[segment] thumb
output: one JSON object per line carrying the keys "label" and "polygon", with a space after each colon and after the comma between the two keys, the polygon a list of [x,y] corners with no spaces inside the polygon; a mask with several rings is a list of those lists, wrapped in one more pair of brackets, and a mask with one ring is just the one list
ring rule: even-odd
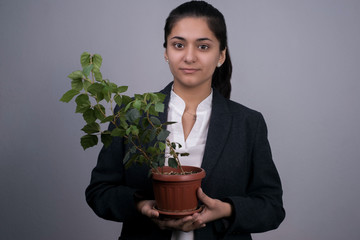
{"label": "thumb", "polygon": [[205,194],[202,189],[203,188],[198,188],[197,193],[199,200],[203,202],[205,205],[209,205],[210,204],[212,199]]}

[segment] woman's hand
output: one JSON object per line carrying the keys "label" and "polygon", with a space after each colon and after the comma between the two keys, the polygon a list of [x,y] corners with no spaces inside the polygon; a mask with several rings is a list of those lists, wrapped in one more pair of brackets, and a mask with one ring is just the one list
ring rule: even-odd
{"label": "woman's hand", "polygon": [[209,197],[203,192],[201,188],[199,188],[197,192],[199,200],[203,202],[204,204],[204,208],[199,214],[195,216],[195,223],[196,225],[200,225],[219,219],[229,217],[232,215],[232,207],[229,203],[221,201],[217,199],[213,199]]}
{"label": "woman's hand", "polygon": [[206,223],[216,220],[221,218],[230,217],[232,213],[232,208],[229,203],[223,202],[217,199],[213,199],[209,197],[199,188],[197,192],[198,197],[200,201],[204,202],[204,208],[200,213],[196,213],[190,216],[185,217],[180,219],[162,219],[158,218],[160,214],[154,208],[155,201],[151,200],[147,200],[139,202],[137,206],[139,211],[143,214],[151,218],[158,225],[160,229],[177,230],[185,231],[186,232],[195,230],[206,226]]}
{"label": "woman's hand", "polygon": [[139,201],[136,206],[138,211],[142,214],[150,218],[157,218],[159,217],[159,213],[158,211],[154,209],[155,203],[155,201],[153,200],[141,200],[143,201]]}

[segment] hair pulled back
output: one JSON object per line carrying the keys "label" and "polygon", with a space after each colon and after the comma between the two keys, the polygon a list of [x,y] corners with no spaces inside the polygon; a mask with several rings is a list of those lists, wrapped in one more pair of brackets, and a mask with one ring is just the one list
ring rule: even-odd
{"label": "hair pulled back", "polygon": [[226,50],[226,58],[224,62],[221,67],[217,67],[214,72],[212,78],[212,87],[218,90],[225,98],[229,99],[231,92],[231,82],[230,82],[232,71],[232,65],[229,52],[227,41],[227,34],[226,25],[224,17],[220,11],[219,11],[210,4],[204,1],[191,1],[182,4],[170,12],[165,24],[164,31],[164,36],[165,40],[163,46],[167,49],[167,38],[171,32],[171,31],[177,22],[182,19],[187,17],[206,18],[208,26],[220,43],[220,51],[227,49]]}

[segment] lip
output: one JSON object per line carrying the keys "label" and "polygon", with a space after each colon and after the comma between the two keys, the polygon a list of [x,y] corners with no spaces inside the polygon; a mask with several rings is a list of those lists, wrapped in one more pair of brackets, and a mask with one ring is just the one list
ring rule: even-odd
{"label": "lip", "polygon": [[180,68],[180,70],[186,74],[191,74],[196,72],[200,69],[192,68]]}

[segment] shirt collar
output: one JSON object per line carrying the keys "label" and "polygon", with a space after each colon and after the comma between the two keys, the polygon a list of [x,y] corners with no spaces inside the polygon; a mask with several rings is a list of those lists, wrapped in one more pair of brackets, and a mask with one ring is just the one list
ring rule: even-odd
{"label": "shirt collar", "polygon": [[[198,105],[197,109],[197,113],[211,110],[213,94],[213,89],[211,89],[211,92],[208,97],[207,97]],[[185,104],[184,100],[173,91],[173,89],[172,88],[170,95],[170,104],[175,106],[180,110],[181,108],[182,112],[185,108]]]}

